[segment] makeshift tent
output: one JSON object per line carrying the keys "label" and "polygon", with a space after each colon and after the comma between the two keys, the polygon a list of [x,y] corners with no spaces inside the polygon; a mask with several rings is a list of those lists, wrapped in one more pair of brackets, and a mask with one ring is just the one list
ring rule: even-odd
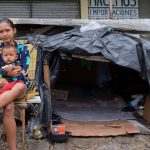
{"label": "makeshift tent", "polygon": [[[51,105],[51,97],[48,86],[44,81],[44,71],[43,64],[50,64],[49,68],[51,73],[51,85],[55,84],[55,81],[57,76],[58,68],[60,60],[60,57],[66,58],[68,59],[73,56],[81,57],[88,56],[96,56],[98,60],[101,61],[110,61],[118,65],[133,69],[140,73],[141,78],[148,81],[150,84],[150,46],[150,42],[146,40],[141,38],[137,38],[133,36],[117,31],[110,27],[102,27],[104,28],[81,32],[79,27],[72,30],[61,33],[51,36],[45,36],[41,35],[39,39],[41,43],[39,44],[38,49],[36,75],[36,82],[38,86],[42,102],[41,109],[41,121],[47,124],[47,127],[49,127],[51,123],[51,117],[52,112]],[[103,56],[101,57],[97,57],[98,56]],[[31,39],[35,37],[30,38]]]}

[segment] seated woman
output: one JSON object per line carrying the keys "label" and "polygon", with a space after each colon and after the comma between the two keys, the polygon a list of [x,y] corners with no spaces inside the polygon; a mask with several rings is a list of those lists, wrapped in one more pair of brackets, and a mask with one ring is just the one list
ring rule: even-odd
{"label": "seated woman", "polygon": [[[3,124],[6,134],[8,145],[10,150],[16,150],[17,145],[16,142],[16,125],[14,115],[14,106],[13,101],[22,97],[26,94],[27,85],[23,82],[18,82],[20,83],[17,83],[9,90],[5,92],[0,95],[0,108],[3,108]],[[11,45],[16,47],[17,49],[18,58],[17,59],[21,64],[22,68],[17,66],[14,66],[14,69],[12,69],[12,66],[8,66],[7,69],[7,75],[11,77],[17,77],[22,71],[26,74],[26,78],[28,81],[27,75],[27,71],[29,64],[30,60],[29,53],[26,46],[22,44],[17,43],[14,41],[14,37],[16,33],[16,29],[14,24],[13,23],[10,19],[5,18],[0,20],[0,37],[2,41],[2,43],[0,43],[0,49],[5,46],[7,45]],[[1,87],[8,83],[7,79],[3,78],[1,78],[0,81],[0,85]],[[2,57],[0,54],[0,68],[2,65]]]}

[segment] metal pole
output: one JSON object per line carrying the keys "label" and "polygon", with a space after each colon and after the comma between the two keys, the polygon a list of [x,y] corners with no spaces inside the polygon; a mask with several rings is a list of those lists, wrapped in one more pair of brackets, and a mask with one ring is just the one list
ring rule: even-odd
{"label": "metal pole", "polygon": [[109,19],[113,19],[112,12],[112,0],[109,0]]}

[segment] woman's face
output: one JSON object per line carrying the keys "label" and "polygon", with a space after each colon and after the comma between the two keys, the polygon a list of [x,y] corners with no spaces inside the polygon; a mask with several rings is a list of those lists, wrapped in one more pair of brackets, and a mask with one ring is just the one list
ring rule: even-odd
{"label": "woman's face", "polygon": [[4,44],[14,44],[14,36],[16,32],[16,29],[14,29],[7,23],[3,22],[1,23],[0,24],[0,38],[3,40]]}

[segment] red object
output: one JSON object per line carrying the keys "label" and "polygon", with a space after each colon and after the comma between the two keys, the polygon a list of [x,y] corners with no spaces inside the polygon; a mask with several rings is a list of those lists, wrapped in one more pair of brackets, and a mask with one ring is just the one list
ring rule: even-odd
{"label": "red object", "polygon": [[65,133],[65,125],[61,124],[62,125],[52,125],[51,127],[51,131],[53,135],[64,135]]}
{"label": "red object", "polygon": [[19,80],[18,81],[14,81],[10,82],[2,87],[0,90],[0,94],[1,94],[7,91],[12,89],[16,83],[24,82],[20,80]]}

